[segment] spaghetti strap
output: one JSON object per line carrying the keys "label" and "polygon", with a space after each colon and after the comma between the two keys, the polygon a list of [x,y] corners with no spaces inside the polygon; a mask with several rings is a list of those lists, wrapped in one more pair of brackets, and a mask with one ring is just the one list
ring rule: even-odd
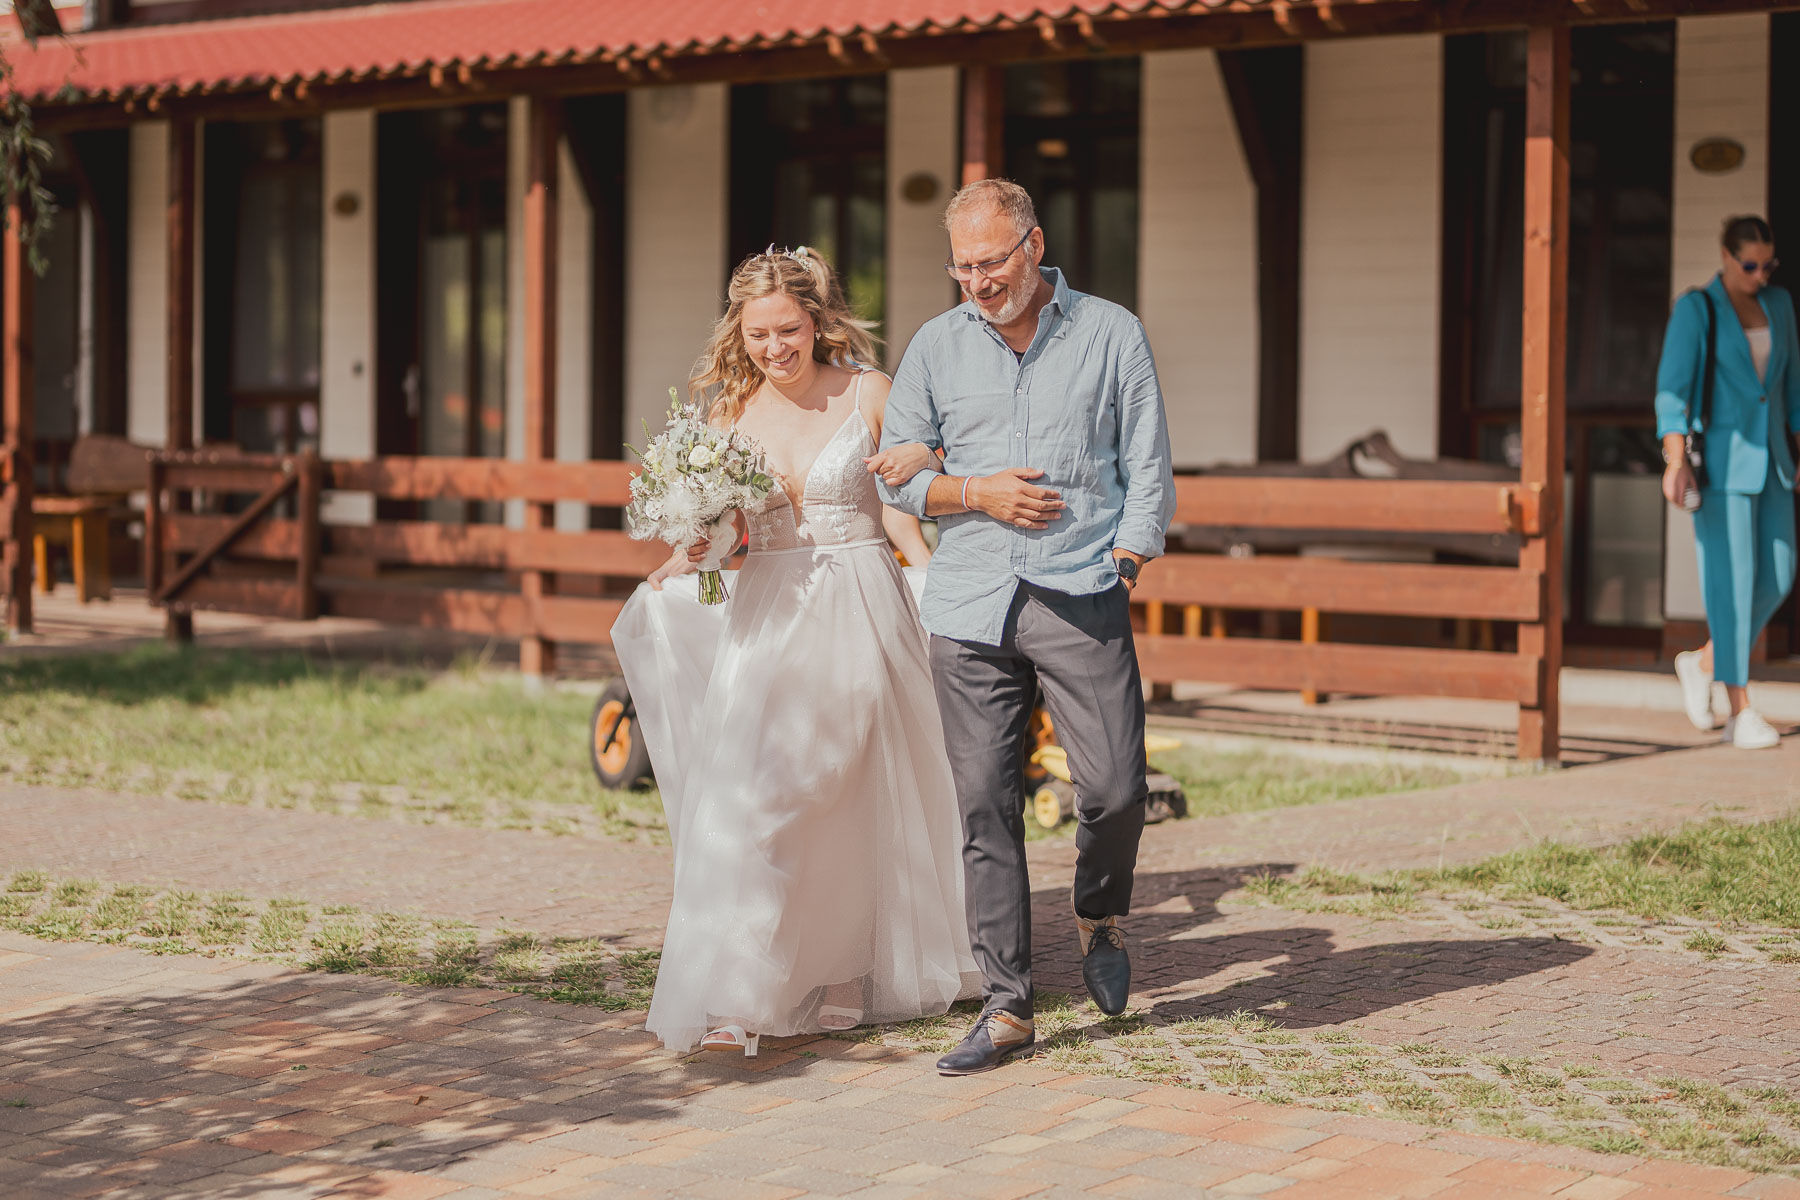
{"label": "spaghetti strap", "polygon": [[853,393],[853,407],[857,413],[861,415],[860,400],[861,389],[864,378],[871,368],[859,367],[856,376]]}

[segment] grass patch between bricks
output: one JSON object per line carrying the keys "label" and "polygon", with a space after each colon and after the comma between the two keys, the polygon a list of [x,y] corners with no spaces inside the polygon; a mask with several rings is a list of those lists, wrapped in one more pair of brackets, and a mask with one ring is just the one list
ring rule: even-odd
{"label": "grass patch between bricks", "polygon": [[592,939],[546,938],[516,928],[485,933],[466,923],[384,912],[365,913],[350,905],[315,906],[289,897],[258,902],[234,893],[209,894],[136,885],[107,886],[90,880],[52,880],[42,871],[13,873],[0,897],[0,927],[46,940],[102,942],[161,954],[236,955],[274,961],[305,970],[380,975],[424,986],[487,987],[619,1012],[646,1008],[655,982],[659,951],[621,950]]}
{"label": "grass patch between bricks", "polygon": [[1684,950],[1704,957],[1783,965],[1800,965],[1800,815],[1750,825],[1714,820],[1604,848],[1576,847],[1550,842],[1462,867],[1361,876],[1314,867],[1288,874],[1266,873],[1248,880],[1236,894],[1247,900],[1301,911],[1348,913],[1378,918],[1397,916],[1497,935],[1529,935],[1597,944]]}
{"label": "grass patch between bricks", "polygon": [[[1800,1163],[1800,1102],[1784,1087],[1729,1089],[1669,1076],[1650,1081],[1656,1092],[1608,1076],[1591,1064],[1560,1061],[1549,1056],[1456,1055],[1426,1043],[1384,1044],[1363,1039],[1353,1027],[1284,1029],[1260,1013],[1239,1010],[1222,1016],[1160,1022],[1144,1012],[1105,1019],[1090,1002],[1042,990],[1037,995],[1037,1063],[1059,1070],[1237,1093],[1268,1102],[1397,1118],[1447,1129],[1487,1132],[1610,1153],[1650,1154],[1757,1171],[1791,1170]],[[944,1015],[834,1037],[939,1054],[962,1038],[980,1007],[965,1001]]]}

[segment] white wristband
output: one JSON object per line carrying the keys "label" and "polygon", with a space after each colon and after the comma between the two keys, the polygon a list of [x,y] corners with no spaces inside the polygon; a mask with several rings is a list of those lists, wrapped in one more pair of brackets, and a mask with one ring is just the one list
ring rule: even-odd
{"label": "white wristband", "polygon": [[961,506],[965,511],[969,511],[967,499],[967,488],[972,477],[965,477],[962,483],[959,502]]}

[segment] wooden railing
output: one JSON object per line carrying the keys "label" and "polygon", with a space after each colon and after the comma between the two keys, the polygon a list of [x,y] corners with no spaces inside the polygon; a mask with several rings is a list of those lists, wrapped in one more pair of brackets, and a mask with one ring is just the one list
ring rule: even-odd
{"label": "wooden railing", "polygon": [[[1148,568],[1133,598],[1147,610],[1138,648],[1146,679],[1159,683],[1202,680],[1311,693],[1407,694],[1504,700],[1529,707],[1541,705],[1547,685],[1543,662],[1527,655],[1489,651],[1206,636],[1199,615],[1206,608],[1537,623],[1546,619],[1543,573],[1515,567],[1350,561],[1327,558],[1171,554]],[[1547,518],[1539,493],[1510,483],[1452,481],[1222,478],[1178,478],[1176,523],[1261,529],[1384,531],[1403,543],[1409,534],[1469,534],[1538,536]],[[1181,633],[1168,632],[1171,610],[1181,609]]]}
{"label": "wooden railing", "polygon": [[[425,458],[335,462],[183,452],[159,455],[153,473],[148,545],[153,592],[177,610],[218,609],[283,617],[344,616],[544,642],[603,644],[631,587],[668,555],[666,547],[613,530],[566,532],[409,519],[356,524],[325,523],[317,510],[325,489],[388,501],[571,502],[617,509],[627,502],[631,466],[617,462],[551,463]],[[1282,690],[1486,698],[1539,709],[1550,686],[1545,662],[1527,653],[1207,636],[1200,613],[1228,609],[1540,623],[1548,616],[1543,572],[1518,567],[1348,561],[1327,558],[1171,553],[1146,570],[1134,598],[1144,618],[1138,646],[1145,676],[1150,682],[1211,681]],[[1536,493],[1515,483],[1186,477],[1177,480],[1177,524],[1263,529],[1455,534],[1538,536],[1552,518]],[[274,516],[271,486],[285,473],[316,471],[320,486],[291,488],[295,515]],[[175,509],[207,506],[226,494],[255,494],[260,502],[235,514]],[[544,594],[531,597],[518,581],[532,571],[549,577]]]}

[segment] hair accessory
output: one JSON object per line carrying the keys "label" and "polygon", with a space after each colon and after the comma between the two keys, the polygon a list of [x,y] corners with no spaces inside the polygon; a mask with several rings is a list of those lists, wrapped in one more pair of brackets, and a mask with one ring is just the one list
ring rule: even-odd
{"label": "hair accessory", "polygon": [[784,248],[779,251],[771,241],[763,253],[766,257],[784,257],[799,262],[812,257],[811,251],[804,245],[791,249]]}

